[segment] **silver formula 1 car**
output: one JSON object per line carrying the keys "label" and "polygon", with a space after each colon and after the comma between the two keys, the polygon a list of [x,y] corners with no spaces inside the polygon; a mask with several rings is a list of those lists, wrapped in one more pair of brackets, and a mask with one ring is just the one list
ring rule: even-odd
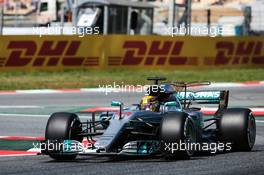
{"label": "silver formula 1 car", "polygon": [[[148,78],[155,83],[147,88],[147,95],[141,100],[140,104],[136,104],[129,108],[125,108],[123,102],[115,101],[112,102],[113,110],[100,111],[100,116],[98,120],[95,119],[95,110],[91,120],[81,121],[77,114],[72,113],[60,112],[52,114],[47,123],[45,135],[45,140],[41,144],[41,153],[47,155],[56,160],[71,160],[75,159],[77,155],[115,156],[161,156],[179,159],[188,159],[197,152],[204,151],[212,151],[214,148],[217,152],[238,151],[250,151],[254,145],[256,134],[256,128],[255,119],[250,109],[244,108],[228,108],[228,101],[229,91],[189,91],[188,88],[194,86],[209,85],[211,82],[199,82],[187,83],[183,82],[169,83],[162,83],[167,79],[163,78]],[[212,117],[204,117],[199,107],[192,107],[197,104],[207,105],[218,105],[218,109]],[[85,145],[83,140],[86,140]]]}

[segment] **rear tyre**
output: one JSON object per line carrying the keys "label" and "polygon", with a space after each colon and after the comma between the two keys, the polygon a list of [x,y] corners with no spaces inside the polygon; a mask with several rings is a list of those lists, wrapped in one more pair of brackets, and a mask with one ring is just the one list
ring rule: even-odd
{"label": "rear tyre", "polygon": [[196,143],[196,131],[194,123],[188,116],[186,113],[180,112],[174,112],[176,113],[165,114],[162,120],[161,125],[160,135],[161,137],[161,151],[165,156],[166,158],[173,159],[190,159],[190,158],[194,153],[194,151],[190,146],[191,143]]}
{"label": "rear tyre", "polygon": [[[82,129],[80,123],[80,121],[77,115],[73,114],[74,113],[58,112],[60,113],[56,113],[52,114],[48,121],[46,128],[45,137],[46,140],[52,140],[50,141],[58,140],[56,141],[71,140],[76,140],[81,142],[82,138],[77,135],[81,130]],[[77,154],[63,154],[59,153],[56,151],[47,151],[50,156],[50,157],[56,160],[73,160],[76,158]]]}
{"label": "rear tyre", "polygon": [[232,150],[235,151],[251,151],[255,143],[256,133],[256,126],[255,119],[250,109],[238,108],[232,108],[226,110],[218,122],[219,136],[220,141],[226,143],[232,143]]}

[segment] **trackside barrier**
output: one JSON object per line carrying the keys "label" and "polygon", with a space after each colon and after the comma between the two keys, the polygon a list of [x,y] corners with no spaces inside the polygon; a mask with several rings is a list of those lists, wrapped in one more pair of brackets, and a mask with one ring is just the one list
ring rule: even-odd
{"label": "trackside barrier", "polygon": [[82,38],[75,36],[0,36],[0,70],[59,70],[75,68],[98,69],[124,68],[139,69],[153,68],[166,69],[228,68],[264,68],[264,37],[181,37],[159,36],[138,36],[116,35],[101,36],[86,36]]}

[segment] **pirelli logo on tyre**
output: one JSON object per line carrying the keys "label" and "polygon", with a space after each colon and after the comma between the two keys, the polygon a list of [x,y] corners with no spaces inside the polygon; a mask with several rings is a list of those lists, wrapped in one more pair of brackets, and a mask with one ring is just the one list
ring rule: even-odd
{"label": "pirelli logo on tyre", "polygon": [[157,68],[162,69],[180,69],[215,68],[219,67],[236,68],[244,67],[247,68],[264,67],[264,37],[217,37],[213,38],[207,37],[180,37],[158,36],[132,36],[110,35],[108,36],[89,36],[81,38],[72,36],[46,36],[40,38],[36,36],[4,36],[0,37],[0,70],[34,70],[43,69],[56,70],[77,68],[96,69],[128,68],[135,69]]}

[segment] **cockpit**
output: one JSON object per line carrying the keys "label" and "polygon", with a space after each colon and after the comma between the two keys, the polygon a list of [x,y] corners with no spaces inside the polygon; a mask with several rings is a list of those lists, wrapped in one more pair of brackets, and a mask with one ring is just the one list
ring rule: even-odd
{"label": "cockpit", "polygon": [[175,111],[181,111],[182,109],[182,107],[180,101],[176,98],[175,93],[176,92],[174,86],[168,83],[164,83],[166,84],[159,84],[161,85],[155,84],[150,86],[147,90],[147,95],[142,98],[140,102],[140,109],[143,110],[149,110],[154,112],[158,112]]}

